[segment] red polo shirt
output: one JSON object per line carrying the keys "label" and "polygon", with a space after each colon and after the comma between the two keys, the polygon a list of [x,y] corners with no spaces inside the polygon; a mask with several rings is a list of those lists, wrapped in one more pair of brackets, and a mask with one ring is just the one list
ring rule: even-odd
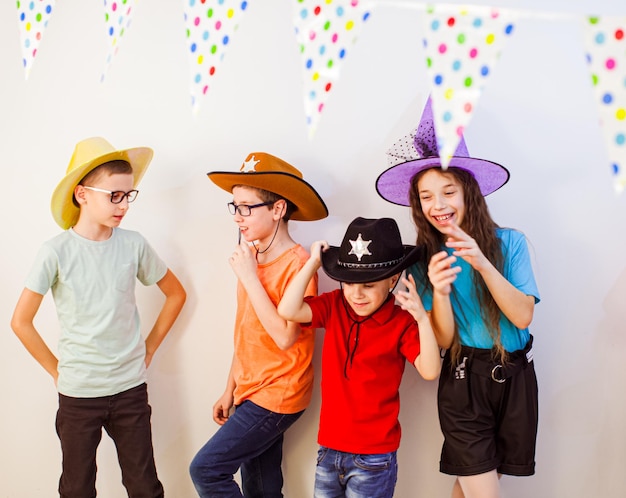
{"label": "red polo shirt", "polygon": [[387,300],[377,312],[366,318],[357,316],[343,300],[342,291],[338,289],[315,297],[306,298],[306,302],[310,305],[313,318],[310,327],[326,329],[322,353],[321,410],[318,443],[335,450],[361,454],[375,454],[396,451],[400,444],[401,431],[398,419],[399,409],[399,387],[407,360],[413,364],[420,351],[418,327],[411,314],[397,306],[393,298]]}

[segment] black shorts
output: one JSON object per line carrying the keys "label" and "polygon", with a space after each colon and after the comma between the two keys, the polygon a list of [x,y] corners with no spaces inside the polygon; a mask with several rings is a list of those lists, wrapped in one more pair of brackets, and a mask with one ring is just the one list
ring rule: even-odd
{"label": "black shorts", "polygon": [[438,390],[438,403],[440,424],[444,439],[440,463],[440,472],[452,475],[464,476],[481,474],[495,469],[498,473],[519,476],[533,475],[535,470],[535,452],[538,416],[538,390],[531,349],[532,337],[525,349],[509,354],[509,360],[503,368],[492,360],[491,350],[462,347],[459,364],[452,366],[449,351],[445,354]]}

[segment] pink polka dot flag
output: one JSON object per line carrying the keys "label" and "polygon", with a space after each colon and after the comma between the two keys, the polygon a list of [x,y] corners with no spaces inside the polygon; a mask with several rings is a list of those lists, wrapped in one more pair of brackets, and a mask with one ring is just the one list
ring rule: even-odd
{"label": "pink polka dot flag", "polygon": [[17,0],[17,5],[23,64],[25,72],[25,78],[28,79],[38,48],[54,8],[55,0]]}
{"label": "pink polka dot flag", "polygon": [[101,81],[103,81],[114,56],[117,55],[121,39],[129,27],[131,23],[135,0],[104,0],[105,12],[105,18],[106,30],[109,48],[105,63],[105,67],[101,76]]}
{"label": "pink polka dot flag", "polygon": [[604,136],[614,181],[614,186],[617,192],[622,192],[626,186],[626,17],[612,17],[591,17],[585,20],[585,41],[587,52],[587,60],[592,76],[592,82],[600,115],[600,123]]}
{"label": "pink polka dot flag", "polygon": [[190,88],[192,109],[194,113],[198,111],[201,98],[206,95],[210,88],[211,80],[217,73],[234,33],[237,29],[239,20],[248,7],[248,0],[185,0],[184,14],[186,30],[188,53],[190,65]]}
{"label": "pink polka dot flag", "polygon": [[363,24],[369,19],[372,2],[363,0],[294,0],[294,24],[302,60],[303,86],[305,115],[310,139],[315,132],[328,97],[334,86],[338,82],[342,63],[346,58],[348,49],[355,43]]}
{"label": "pink polka dot flag", "polygon": [[434,121],[442,167],[446,168],[470,119],[481,94],[506,41],[512,33],[517,14],[512,11],[504,11],[489,7],[473,6],[437,5],[428,7],[424,15],[424,43],[427,59],[427,71],[431,81],[431,94],[433,103]]}

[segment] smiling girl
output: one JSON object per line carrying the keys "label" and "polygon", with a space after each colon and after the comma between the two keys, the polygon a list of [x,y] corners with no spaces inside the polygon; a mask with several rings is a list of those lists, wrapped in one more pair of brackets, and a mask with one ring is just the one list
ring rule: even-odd
{"label": "smiling girl", "polygon": [[382,173],[377,182],[377,190],[382,197],[395,204],[410,205],[417,232],[417,244],[424,247],[425,257],[410,268],[425,308],[429,311],[438,345],[446,350],[439,383],[438,404],[440,423],[444,438],[440,467],[441,472],[457,476],[452,493],[453,498],[498,498],[500,494],[499,479],[502,474],[524,476],[533,475],[538,413],[537,384],[532,357],[532,337],[528,330],[539,295],[533,274],[526,238],[520,231],[499,227],[491,217],[484,197],[508,182],[509,172],[494,162],[469,157],[463,137],[448,169],[442,170],[436,146],[430,100],[410,144],[414,156]]}

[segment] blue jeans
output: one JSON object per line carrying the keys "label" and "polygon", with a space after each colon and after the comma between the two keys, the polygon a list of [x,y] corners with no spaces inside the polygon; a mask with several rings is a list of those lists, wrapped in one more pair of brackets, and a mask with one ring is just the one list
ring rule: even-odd
{"label": "blue jeans", "polygon": [[319,498],[392,498],[397,480],[397,456],[395,452],[380,454],[358,454],[346,453],[334,450],[321,446],[318,451],[318,455],[316,471],[314,497]]}
{"label": "blue jeans", "polygon": [[[228,498],[245,496],[247,498],[282,498],[283,479],[281,470],[283,434],[301,415],[303,411],[293,414],[280,414],[265,409],[249,401],[244,401],[214,435],[198,452],[190,464],[190,474],[196,490],[201,498],[218,497]],[[243,493],[234,479],[234,475],[240,467]]]}
{"label": "blue jeans", "polygon": [[164,496],[163,487],[158,478],[154,462],[150,419],[151,415],[151,408],[148,402],[147,388],[146,383],[115,395],[93,398],[75,398],[59,394],[59,405],[56,421],[56,427],[62,450],[62,473],[59,483],[59,494],[61,498],[92,498],[96,496],[96,458],[97,448],[101,440],[103,427],[114,442],[122,474],[122,482],[130,498],[156,498]]}

